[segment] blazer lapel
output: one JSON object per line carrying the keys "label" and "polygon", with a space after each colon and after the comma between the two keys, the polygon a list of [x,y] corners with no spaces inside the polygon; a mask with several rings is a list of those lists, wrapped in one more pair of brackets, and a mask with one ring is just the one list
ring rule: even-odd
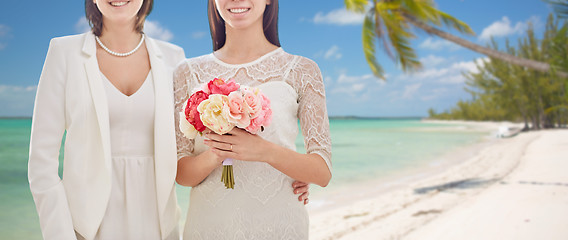
{"label": "blazer lapel", "polygon": [[108,105],[106,95],[100,74],[98,63],[96,56],[96,42],[93,34],[91,33],[86,35],[82,51],[88,56],[87,60],[84,63],[94,107],[96,112],[97,118],[102,140],[103,151],[105,158],[105,165],[109,171],[111,167],[110,137],[110,135]]}
{"label": "blazer lapel", "polygon": [[[171,71],[164,61],[162,52],[157,46],[153,39],[147,37],[146,40],[154,80],[155,102],[154,141],[155,147],[154,151],[155,157],[155,171],[157,198],[160,218],[162,223],[172,216],[166,216],[166,208],[170,200],[171,192],[175,186],[175,179],[177,166],[176,147],[173,108],[173,77]],[[166,236],[167,233],[163,232],[161,236]],[[166,231],[163,226],[161,231]]]}

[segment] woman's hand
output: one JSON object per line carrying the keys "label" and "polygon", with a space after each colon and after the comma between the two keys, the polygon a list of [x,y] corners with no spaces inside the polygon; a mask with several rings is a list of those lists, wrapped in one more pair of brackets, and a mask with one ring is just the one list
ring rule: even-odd
{"label": "woman's hand", "polygon": [[210,147],[212,153],[222,159],[230,158],[242,161],[266,162],[279,171],[285,174],[293,179],[297,179],[307,183],[314,183],[323,187],[327,186],[331,177],[331,173],[328,168],[323,158],[319,155],[314,153],[310,154],[302,154],[270,142],[257,135],[251,134],[244,130],[238,128],[234,128],[227,134],[221,135],[210,132],[205,134],[208,139],[204,140],[204,144]]}
{"label": "woman's hand", "polygon": [[220,135],[210,131],[208,131],[205,135],[208,139],[204,140],[204,144],[210,147],[211,151],[221,159],[231,158],[243,161],[252,161],[267,162],[267,157],[269,154],[271,143],[258,136],[239,128],[233,128],[228,134]]}
{"label": "woman's hand", "polygon": [[292,183],[292,187],[294,188],[294,194],[300,194],[299,198],[298,196],[298,201],[303,202],[305,206],[306,205],[307,205],[309,201],[308,199],[309,195],[309,184],[300,181],[296,181]]}

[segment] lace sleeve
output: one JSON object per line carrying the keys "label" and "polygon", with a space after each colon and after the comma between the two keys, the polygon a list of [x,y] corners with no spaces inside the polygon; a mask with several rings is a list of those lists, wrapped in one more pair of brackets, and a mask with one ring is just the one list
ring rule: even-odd
{"label": "lace sleeve", "polygon": [[186,59],[177,66],[174,72],[174,102],[175,128],[176,134],[177,152],[177,156],[178,160],[183,157],[191,155],[193,151],[194,147],[194,140],[192,140],[185,138],[179,127],[180,114],[178,113],[182,112],[183,105],[189,97],[190,83],[190,67]]}
{"label": "lace sleeve", "polygon": [[326,107],[325,88],[320,70],[316,63],[306,58],[301,57],[291,71],[291,77],[295,79],[299,98],[298,100],[299,104],[298,115],[306,149],[306,153],[314,153],[320,155],[325,161],[330,171],[332,170],[331,155],[331,142],[329,126],[329,121]]}

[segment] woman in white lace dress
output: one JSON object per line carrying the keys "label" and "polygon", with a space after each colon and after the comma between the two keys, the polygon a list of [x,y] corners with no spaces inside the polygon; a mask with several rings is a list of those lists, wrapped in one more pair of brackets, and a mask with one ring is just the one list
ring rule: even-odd
{"label": "woman in white lace dress", "polygon": [[[209,0],[209,18],[215,53],[186,60],[179,65],[174,73],[175,104],[176,112],[181,112],[183,103],[188,99],[192,89],[215,78],[234,79],[241,85],[259,87],[270,100],[273,113],[271,125],[257,135],[253,135],[237,127],[227,135],[218,135],[211,132],[194,140],[187,140],[177,128],[178,160],[178,172],[176,180],[181,185],[192,186],[190,202],[184,233],[184,239],[308,239],[308,215],[304,205],[297,201],[291,186],[293,179],[326,187],[331,177],[331,145],[323,82],[318,66],[309,59],[287,53],[280,47],[277,30],[278,0]],[[234,158],[235,189],[226,189],[221,180],[221,162],[226,158]],[[295,152],[295,140],[298,133],[298,119],[302,130],[307,154],[302,154]]]}

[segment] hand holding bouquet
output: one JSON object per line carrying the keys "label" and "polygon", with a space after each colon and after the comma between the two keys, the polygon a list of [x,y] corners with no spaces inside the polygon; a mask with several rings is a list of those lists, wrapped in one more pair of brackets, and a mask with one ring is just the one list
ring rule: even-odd
{"label": "hand holding bouquet", "polygon": [[[208,128],[212,131],[220,135],[228,133],[235,127],[241,128],[253,134],[256,134],[270,124],[272,113],[270,106],[270,100],[257,88],[241,86],[233,80],[225,81],[222,79],[217,78],[204,84],[199,88],[195,90],[183,107],[183,111],[179,113],[180,117],[179,127],[186,138],[194,139],[197,133],[201,133]],[[234,179],[232,165],[233,159],[228,158],[223,161],[223,169],[222,180],[227,188],[234,189]]]}

